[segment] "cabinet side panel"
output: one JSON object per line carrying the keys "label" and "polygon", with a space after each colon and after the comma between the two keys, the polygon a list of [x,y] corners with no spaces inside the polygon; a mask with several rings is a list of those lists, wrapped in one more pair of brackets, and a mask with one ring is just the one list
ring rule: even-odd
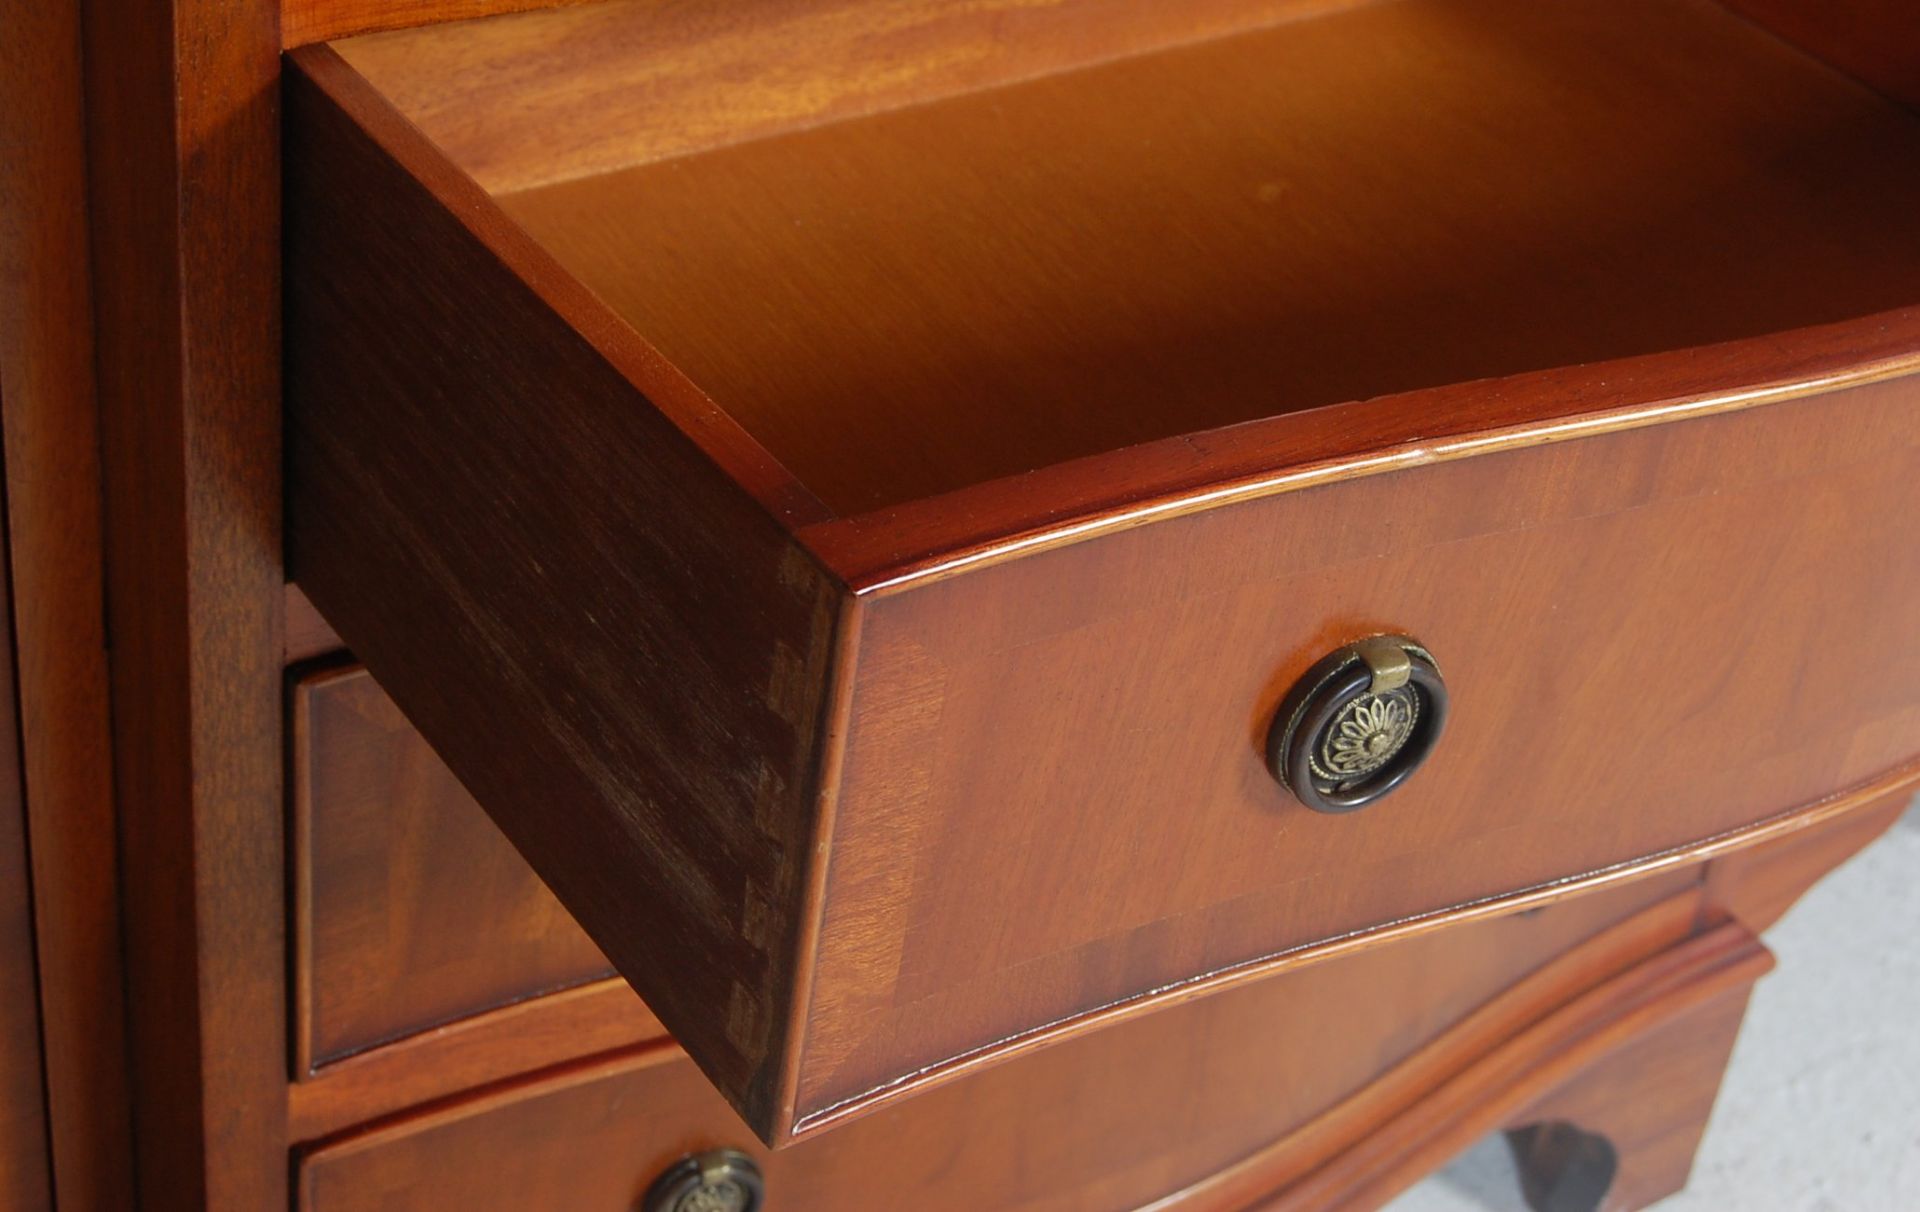
{"label": "cabinet side panel", "polygon": [[818,715],[832,641],[836,589],[772,517],[653,406],[596,343],[621,335],[550,305],[550,266],[511,243],[518,236],[478,190],[447,167],[324,47],[296,54],[288,88],[289,559],[295,579],[618,968],[760,1132],[769,1135],[806,863]]}
{"label": "cabinet side panel", "polygon": [[80,9],[77,0],[7,0],[0,8],[0,239],[0,425],[4,426],[7,532],[22,773],[30,816],[33,916],[47,1092],[46,1115],[62,1212],[118,1212],[132,1202],[132,1158],[104,613],[100,436],[95,393],[93,311]]}
{"label": "cabinet side panel", "polygon": [[[81,5],[101,464],[109,675],[135,1175],[134,1199],[100,1206],[158,1212],[246,1212],[285,1205],[285,982],[280,689],[281,601],[278,47],[276,10],[268,0],[91,0]],[[70,1209],[61,1141],[56,1142],[61,1208]]]}
{"label": "cabinet side panel", "polygon": [[[0,569],[0,1207],[31,1212],[52,1208],[36,970],[26,848],[24,804],[17,723],[17,685],[14,675],[10,617],[10,589]],[[0,502],[0,526],[4,526],[4,505]]]}

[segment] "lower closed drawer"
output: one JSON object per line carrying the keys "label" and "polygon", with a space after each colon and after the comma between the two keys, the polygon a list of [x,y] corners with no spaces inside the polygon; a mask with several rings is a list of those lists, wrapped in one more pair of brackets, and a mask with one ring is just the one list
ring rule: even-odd
{"label": "lower closed drawer", "polygon": [[291,837],[295,914],[296,1072],[307,1075],[350,1055],[490,1010],[612,975],[606,960],[367,673],[355,665],[313,671],[297,678],[291,697],[293,826]]}
{"label": "lower closed drawer", "polygon": [[685,1155],[722,1148],[745,1150],[764,1172],[768,1208],[789,1212],[877,1207],[975,1212],[985,1208],[1088,1212],[1136,1207],[1186,1189],[1273,1146],[1391,1068],[1380,1105],[1411,1104],[1434,1082],[1436,1056],[1456,1070],[1554,1005],[1682,938],[1693,925],[1699,886],[1694,868],[1613,887],[1538,912],[1457,926],[1125,1022],[991,1070],[771,1155],[688,1059],[670,1046],[644,1050],[426,1112],[317,1148],[299,1162],[300,1206],[308,1212],[386,1212],[454,1208],[467,1212],[637,1212],[655,1178]]}

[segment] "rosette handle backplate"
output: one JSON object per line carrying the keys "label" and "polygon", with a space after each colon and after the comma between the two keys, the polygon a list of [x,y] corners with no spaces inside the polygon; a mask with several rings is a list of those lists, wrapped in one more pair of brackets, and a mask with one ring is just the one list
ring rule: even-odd
{"label": "rosette handle backplate", "polygon": [[1432,752],[1446,720],[1448,696],[1438,665],[1426,649],[1406,636],[1378,635],[1346,645],[1317,662],[1289,691],[1275,716],[1268,738],[1268,766],[1283,786],[1308,807],[1321,812],[1344,813],[1372,804],[1403,785]]}
{"label": "rosette handle backplate", "polygon": [[764,1199],[764,1182],[760,1169],[748,1154],[735,1149],[717,1149],[682,1157],[659,1176],[649,1188],[637,1212],[760,1212]]}

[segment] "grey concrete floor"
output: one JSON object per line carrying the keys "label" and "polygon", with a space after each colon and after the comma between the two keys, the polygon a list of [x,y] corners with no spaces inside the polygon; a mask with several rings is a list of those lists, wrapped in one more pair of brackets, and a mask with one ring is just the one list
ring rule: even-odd
{"label": "grey concrete floor", "polygon": [[[1662,1212],[1920,1212],[1920,944],[1920,801],[1885,836],[1814,889],[1766,937],[1781,963],[1756,989],[1687,1192],[1661,1203]],[[1525,1212],[1505,1142],[1496,1135],[1390,1205],[1390,1212]]]}

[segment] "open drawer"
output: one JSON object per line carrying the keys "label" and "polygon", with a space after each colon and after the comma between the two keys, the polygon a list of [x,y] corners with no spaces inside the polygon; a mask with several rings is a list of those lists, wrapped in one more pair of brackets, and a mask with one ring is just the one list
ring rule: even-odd
{"label": "open drawer", "polygon": [[[917,3],[743,2],[728,7],[617,3],[372,36],[294,53],[287,92],[289,554],[298,583],[724,1094],[776,1144],[1045,1041],[1380,936],[1535,902],[1766,834],[1793,812],[1920,755],[1920,543],[1920,119],[1705,0],[1471,0]],[[1276,720],[1305,720],[1289,690],[1330,652],[1375,633],[1410,634],[1432,658],[1452,706],[1444,734],[1332,719],[1365,761],[1438,736],[1423,767],[1366,812],[1310,812],[1268,767]],[[1364,686],[1377,699],[1400,684],[1391,659]]]}

